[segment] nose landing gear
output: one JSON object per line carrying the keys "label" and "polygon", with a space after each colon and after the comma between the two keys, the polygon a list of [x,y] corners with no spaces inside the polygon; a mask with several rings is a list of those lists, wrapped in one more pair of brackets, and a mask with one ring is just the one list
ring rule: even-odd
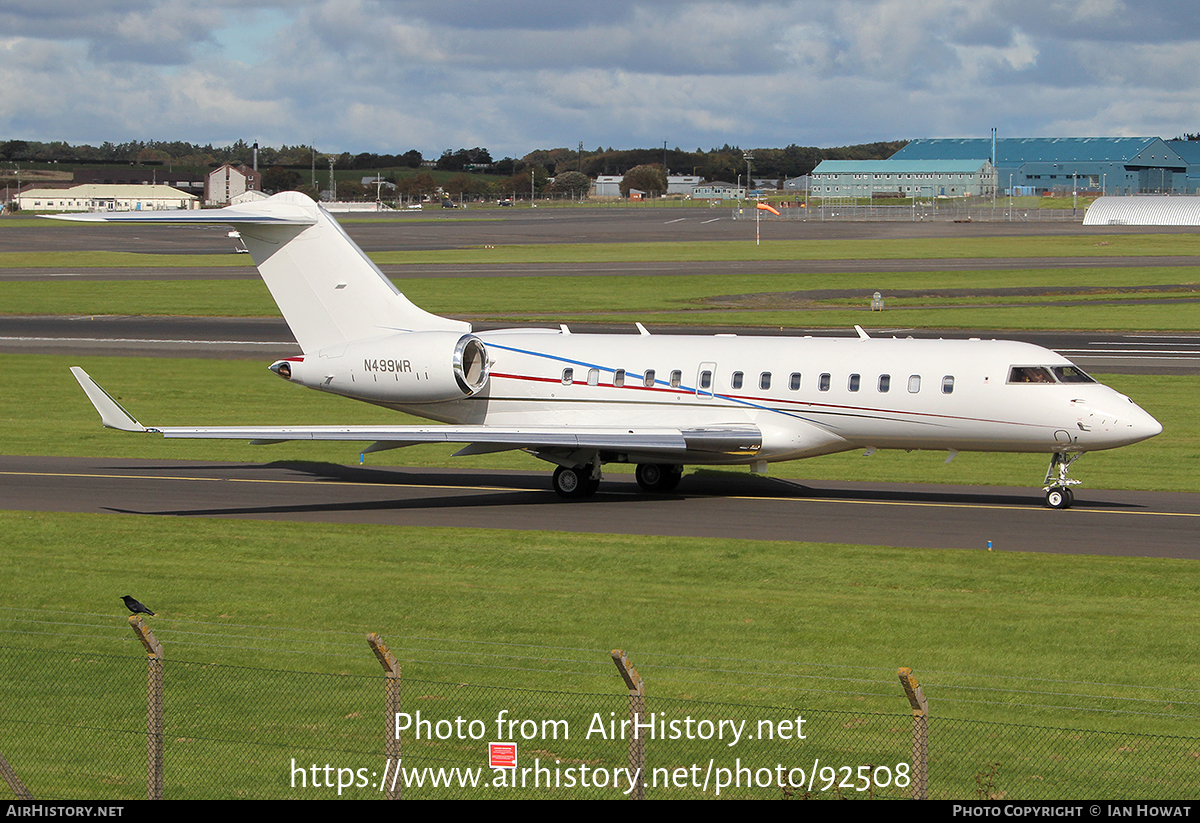
{"label": "nose landing gear", "polygon": [[1048,507],[1055,509],[1065,509],[1070,508],[1074,501],[1074,496],[1071,486],[1080,484],[1081,481],[1068,478],[1069,468],[1083,453],[1065,453],[1057,452],[1052,454],[1050,465],[1047,471],[1043,490],[1046,495],[1046,503]]}

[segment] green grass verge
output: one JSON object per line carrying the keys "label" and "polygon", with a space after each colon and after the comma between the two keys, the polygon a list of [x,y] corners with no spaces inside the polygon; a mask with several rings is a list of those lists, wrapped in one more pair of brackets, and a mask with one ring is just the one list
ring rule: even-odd
{"label": "green grass verge", "polygon": [[[1195,778],[1186,749],[1156,750],[1162,739],[1124,736],[1193,734],[1174,714],[1190,714],[1200,622],[1192,603],[1200,566],[1189,561],[878,548],[848,545],[475,530],[0,512],[0,561],[21,584],[5,598],[0,711],[6,755],[41,798],[139,797],[145,690],[144,653],[128,628],[118,594],[130,591],[159,612],[150,625],[166,651],[168,797],[332,797],[335,793],[296,791],[289,784],[290,760],[380,769],[382,678],[363,636],[378,631],[402,663],[409,712],[420,709],[426,718],[494,718],[502,707],[518,718],[570,718],[578,736],[590,712],[623,714],[622,684],[607,657],[609,648],[624,648],[647,682],[648,708],[679,718],[773,717],[788,714],[754,707],[793,705],[809,718],[807,742],[791,748],[745,742],[736,749],[648,743],[649,764],[752,762],[894,763],[908,758],[907,705],[894,675],[898,666],[912,666],[934,708],[936,747],[932,797],[973,797],[975,775],[1000,762],[994,784],[1009,797],[1106,797],[1118,789],[1109,772],[1120,757],[1123,797],[1194,797]],[[523,745],[523,757],[616,765],[625,746],[575,741]],[[409,765],[479,764],[481,745],[415,745],[410,735],[403,754]],[[345,675],[337,678],[284,673],[288,670]]]}
{"label": "green grass verge", "polygon": [[[0,393],[0,453],[266,462],[289,460],[308,460],[347,464],[356,462],[358,445],[321,442],[253,446],[237,441],[167,441],[156,435],[133,435],[101,428],[96,414],[69,373],[69,365],[81,365],[145,425],[242,425],[410,423],[417,419],[365,404],[302,389],[267,373],[264,362],[21,355],[6,358],[7,379],[20,390]],[[1089,487],[1193,492],[1199,489],[1195,467],[1200,464],[1200,420],[1194,414],[1194,399],[1200,391],[1200,376],[1109,375],[1100,379],[1137,400],[1164,424],[1163,435],[1123,449],[1088,454],[1072,472]],[[867,459],[857,452],[772,465],[771,476],[793,479],[916,482],[1025,486],[1039,486],[1048,460],[1045,455],[963,453],[946,466],[944,452],[881,452]],[[423,445],[367,457],[371,465],[440,466],[538,470],[548,465],[517,451],[452,459],[453,446]],[[628,467],[610,466],[605,471],[617,474]]]}
{"label": "green grass verge", "polygon": [[[10,592],[0,617],[9,631],[31,618],[20,609],[97,615],[96,631],[80,645],[100,653],[139,655],[117,595],[132,592],[158,612],[154,630],[171,651],[167,659],[372,675],[379,670],[362,637],[377,630],[401,653],[413,678],[454,681],[475,668],[454,663],[454,642],[485,641],[538,648],[531,663],[485,668],[470,679],[508,687],[555,687],[592,680],[568,669],[543,679],[526,671],[553,649],[594,650],[601,665],[613,647],[627,649],[660,696],[770,703],[769,679],[718,676],[721,657],[810,667],[852,661],[873,680],[891,684],[897,666],[911,665],[931,682],[959,673],[1105,682],[1117,681],[1160,688],[1200,688],[1192,660],[1200,647],[1200,618],[1189,603],[1200,582],[1200,564],[1180,560],[882,548],[852,545],[458,529],[5,512],[0,559],[23,584]],[[855,698],[798,687],[806,705],[844,709]],[[999,720],[993,710],[947,700],[940,715]],[[335,653],[281,666],[278,653],[290,654],[304,646]],[[870,708],[904,710],[899,687]],[[667,671],[689,656],[710,672]],[[1090,712],[1061,715],[1056,709],[1044,715],[1079,724]],[[609,682],[603,690],[620,693],[616,672],[598,671]],[[1171,728],[1175,721],[1145,721],[1146,727]],[[295,643],[280,642],[278,632],[295,632]],[[252,626],[262,626],[265,643],[255,640]],[[477,665],[487,649],[463,661]]]}
{"label": "green grass verge", "polygon": [[912,259],[1151,256],[1200,254],[1200,236],[1183,234],[1110,235],[1098,236],[942,238],[926,239],[788,240],[767,239],[760,246],[749,240],[518,245],[498,245],[490,249],[471,248],[463,249],[379,252],[371,255],[377,263],[399,264],[472,263],[698,262],[703,261],[736,261]]}

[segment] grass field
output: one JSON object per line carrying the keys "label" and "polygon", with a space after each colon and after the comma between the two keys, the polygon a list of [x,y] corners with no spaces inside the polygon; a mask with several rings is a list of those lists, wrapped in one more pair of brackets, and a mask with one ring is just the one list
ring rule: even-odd
{"label": "grass field", "polygon": [[[417,706],[451,714],[473,704],[462,683],[520,690],[622,695],[608,650],[623,647],[646,678],[651,695],[720,704],[792,705],[848,714],[836,724],[843,732],[878,722],[895,738],[907,713],[895,668],[913,666],[939,718],[975,724],[977,744],[942,743],[939,797],[970,797],[991,762],[1002,762],[996,785],[1010,797],[1104,797],[1111,761],[1144,757],[1145,772],[1168,781],[1141,783],[1129,797],[1195,796],[1195,741],[1169,756],[1114,739],[1071,759],[1084,733],[1067,731],[1043,753],[991,723],[1195,738],[1200,627],[1193,603],[1200,566],[1190,561],[870,547],[837,544],[583,535],[558,533],[0,512],[0,563],[10,580],[0,613],[4,641],[24,653],[0,675],[0,734],[15,735],[20,747],[0,739],[0,752],[59,771],[45,778],[65,797],[135,797],[144,762],[89,768],[92,751],[72,738],[104,740],[106,751],[138,751],[145,714],[116,708],[106,660],[142,656],[117,597],[130,592],[160,613],[152,622],[171,662],[229,678],[213,692],[199,692],[178,668],[175,710],[182,717],[210,702],[228,728],[200,719],[173,734],[174,763],[194,763],[208,782],[187,796],[238,796],[249,779],[285,780],[279,765],[301,739],[324,751],[356,751],[362,708],[345,708],[315,681],[279,674],[285,670],[368,676],[380,671],[362,639],[366,631],[380,631],[419,685]],[[5,359],[8,391],[0,393],[0,453],[248,460],[355,461],[354,445],[173,442],[104,430],[66,368],[81,364],[143,423],[162,424],[405,422],[394,413],[286,385],[260,363],[23,355]],[[402,289],[425,309],[454,312],[464,292],[483,297],[471,309],[497,316],[543,310],[557,321],[584,305],[592,317],[673,317],[723,295],[775,294],[810,288],[955,288],[971,275],[889,273],[877,275],[745,275],[727,278],[511,278],[468,281],[408,280]],[[1189,269],[1150,268],[994,271],[975,277],[981,287],[1095,286],[1073,306],[1033,309],[1022,303],[906,305],[884,312],[889,325],[960,316],[964,325],[1099,328],[1196,328],[1191,304],[1098,305],[1125,289],[1194,283]],[[1200,378],[1108,375],[1101,379],[1134,398],[1164,423],[1164,434],[1138,446],[1086,456],[1072,473],[1091,488],[1200,489],[1200,420],[1193,414]],[[0,306],[11,313],[275,314],[259,282],[147,283],[0,283]],[[857,452],[771,467],[773,476],[1038,486],[1046,467],[1043,456],[965,454],[946,466],[943,453],[880,453],[866,460]],[[1086,255],[1085,244],[974,243],[829,245],[821,255],[964,257]],[[806,325],[863,323],[864,313],[832,302],[817,311],[725,311],[703,322]],[[531,457],[503,454],[450,460],[448,447],[415,447],[368,458],[373,463],[541,468]],[[604,249],[601,245],[437,252],[423,262],[572,260]],[[612,247],[611,259],[713,259],[755,258],[744,244],[712,244],[697,250],[657,243],[643,248]],[[1093,254],[1197,254],[1196,238],[1171,234],[1091,247]],[[28,706],[97,706],[88,727],[68,715],[42,728],[17,711]],[[208,760],[185,749],[205,737],[272,741],[273,749],[229,748]],[[125,696],[144,701],[144,670],[124,668]],[[280,680],[299,695],[264,708]],[[880,756],[868,747],[842,751],[845,758]],[[528,705],[556,705],[539,691]]]}
{"label": "grass field", "polygon": [[[1000,763],[996,784],[1010,797],[1189,797],[1194,791],[1195,738],[1159,751],[1163,735],[1189,734],[1197,683],[1194,659],[1200,630],[1191,601],[1200,570],[1186,561],[899,549],[846,545],[605,536],[529,532],[0,513],[0,561],[23,585],[7,596],[0,618],[8,645],[44,650],[37,657],[0,648],[9,677],[0,678],[0,731],[37,719],[42,732],[7,743],[5,752],[46,796],[136,797],[142,765],[111,752],[136,746],[145,676],[138,678],[140,648],[125,623],[117,593],[132,591],[159,613],[150,623],[167,650],[169,786],[174,797],[306,796],[287,788],[287,758],[375,766],[381,744],[372,716],[382,700],[381,678],[363,635],[379,631],[403,664],[409,710],[434,718],[494,718],[502,707],[523,718],[569,718],[579,729],[587,712],[622,709],[622,685],[608,658],[609,648],[624,648],[647,682],[648,707],[673,716],[762,718],[787,713],[759,707],[797,706],[810,720],[808,744],[782,749],[751,744],[702,753],[694,746],[669,749],[667,764],[753,758],[876,764],[906,759],[906,704],[895,677],[898,666],[913,666],[931,703],[938,732],[932,797],[972,797],[975,776]],[[582,741],[574,747],[535,745],[524,754],[621,763],[621,750]],[[410,763],[478,763],[478,746],[429,752],[409,738],[404,754]],[[1118,777],[1167,778],[1169,785],[1117,783]],[[1132,746],[1122,767],[1103,760]],[[29,682],[43,684],[31,712]],[[663,763],[662,747],[650,746],[651,763]],[[86,710],[86,726],[64,708]],[[339,679],[286,671],[339,673]]]}

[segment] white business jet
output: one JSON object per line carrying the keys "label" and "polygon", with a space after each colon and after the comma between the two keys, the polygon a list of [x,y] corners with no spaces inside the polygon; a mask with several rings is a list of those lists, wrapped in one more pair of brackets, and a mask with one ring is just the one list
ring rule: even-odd
{"label": "white business jet", "polygon": [[852,450],[905,449],[1049,453],[1051,459],[1044,486],[1048,506],[1066,509],[1074,502],[1069,467],[1082,453],[1133,444],[1159,434],[1162,425],[1130,399],[1099,383],[1057,353],[1019,341],[872,339],[859,327],[857,337],[832,339],[734,336],[652,336],[638,323],[636,334],[572,334],[567,328],[473,332],[467,323],[427,313],[407,300],[326,211],[302,194],[287,192],[256,203],[206,211],[138,212],[70,216],[76,220],[227,224],[239,233],[304,354],[274,362],[269,370],[291,383],[417,415],[444,425],[171,427],[144,427],[77,366],[72,371],[108,427],[175,438],[247,439],[259,444],[295,440],[367,441],[364,453],[430,442],[466,443],[457,455],[520,449],[556,465],[552,487],[563,498],[582,498],[596,492],[605,463],[635,463],[637,483],[647,491],[671,491],[687,465],[747,465],[759,473],[772,463]]}

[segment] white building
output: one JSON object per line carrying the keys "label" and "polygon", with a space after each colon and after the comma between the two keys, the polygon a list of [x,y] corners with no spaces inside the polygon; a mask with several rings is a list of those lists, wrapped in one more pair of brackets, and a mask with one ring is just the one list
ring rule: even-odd
{"label": "white building", "polygon": [[138,211],[194,209],[199,207],[199,197],[165,185],[131,185],[82,184],[65,188],[30,188],[19,193],[13,199],[21,210],[86,212],[99,211]]}
{"label": "white building", "polygon": [[244,165],[234,166],[228,164],[224,164],[208,173],[205,179],[205,204],[225,206],[231,203],[234,197],[251,190],[262,190],[262,174]]}
{"label": "white building", "polygon": [[693,199],[723,200],[730,199],[744,199],[746,195],[745,187],[740,187],[730,183],[719,181],[714,181],[692,187],[691,195]]}

